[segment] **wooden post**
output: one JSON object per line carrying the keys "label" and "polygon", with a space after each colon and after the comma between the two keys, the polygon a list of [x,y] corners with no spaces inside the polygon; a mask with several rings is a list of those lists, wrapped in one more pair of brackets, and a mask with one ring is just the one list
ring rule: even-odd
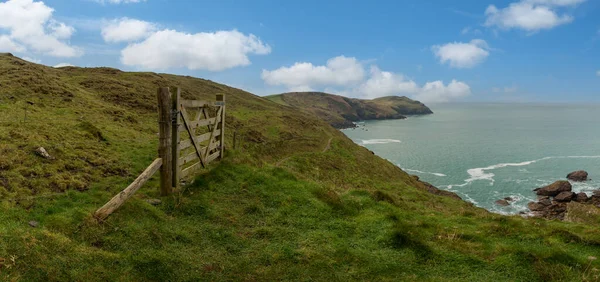
{"label": "wooden post", "polygon": [[236,150],[237,148],[237,130],[234,130],[233,135],[233,149]]}
{"label": "wooden post", "polygon": [[179,159],[180,155],[179,148],[180,136],[179,131],[179,127],[181,123],[181,119],[179,111],[180,107],[180,102],[181,92],[179,86],[176,93],[173,97],[172,106],[172,121],[173,125],[172,132],[172,164],[173,168],[172,175],[172,186],[176,191],[179,187],[180,179],[180,168]]}
{"label": "wooden post", "polygon": [[[216,97],[217,102],[222,102],[221,119],[220,138],[219,136],[220,144],[220,153],[219,158],[223,160],[224,154],[224,149],[225,129],[225,106],[226,108],[225,101],[225,95],[223,94],[217,94]],[[215,126],[219,126],[217,125],[215,124]]]}
{"label": "wooden post", "polygon": [[160,192],[161,196],[168,196],[172,191],[172,175],[173,169],[172,148],[171,144],[172,140],[172,130],[171,111],[172,105],[171,94],[168,88],[159,88],[157,93],[158,99],[159,121],[159,146],[158,151],[159,157],[163,160],[160,173]]}
{"label": "wooden post", "polygon": [[117,209],[139,189],[148,179],[152,177],[155,172],[161,167],[162,163],[162,159],[158,158],[153,161],[154,162],[139,175],[128,187],[118,194],[116,195],[108,202],[94,213],[94,216],[99,220],[104,220],[112,213]]}

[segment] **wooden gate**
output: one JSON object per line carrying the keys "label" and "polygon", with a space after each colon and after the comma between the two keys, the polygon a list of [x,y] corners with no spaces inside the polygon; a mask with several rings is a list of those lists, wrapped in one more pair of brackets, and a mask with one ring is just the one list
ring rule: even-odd
{"label": "wooden gate", "polygon": [[216,101],[212,102],[197,100],[189,100],[181,99],[180,94],[179,87],[173,98],[173,106],[172,110],[173,120],[172,135],[173,181],[172,186],[176,188],[179,186],[180,180],[192,176],[197,169],[206,167],[211,161],[222,158],[224,150],[225,108],[225,99],[224,95],[216,95]]}

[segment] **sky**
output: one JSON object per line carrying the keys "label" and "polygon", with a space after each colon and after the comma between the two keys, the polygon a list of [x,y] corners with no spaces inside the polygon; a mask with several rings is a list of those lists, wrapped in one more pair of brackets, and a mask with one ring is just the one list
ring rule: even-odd
{"label": "sky", "polygon": [[600,102],[600,1],[596,0],[447,0],[295,1],[240,1],[98,0],[8,0],[0,1],[0,52],[10,52],[29,61],[55,67],[70,65],[85,67],[107,66],[130,71],[148,71],[186,75],[208,79],[261,95],[267,95],[293,91],[319,91],[366,99],[392,95],[407,96],[428,103],[466,101],[521,102]]}

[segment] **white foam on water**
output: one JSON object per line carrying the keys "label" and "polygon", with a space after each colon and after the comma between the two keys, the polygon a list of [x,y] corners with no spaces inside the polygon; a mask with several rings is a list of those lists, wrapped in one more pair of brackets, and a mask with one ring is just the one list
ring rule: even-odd
{"label": "white foam on water", "polygon": [[[488,167],[467,169],[467,173],[469,174],[470,178],[464,180],[467,184],[478,180],[489,180],[493,185],[495,174],[487,171],[507,167],[512,167],[527,166],[537,162],[552,159],[577,158],[600,158],[600,156],[552,156],[539,159],[527,161],[516,163],[502,163],[489,166]],[[452,186],[458,186],[457,184]]]}
{"label": "white foam on water", "polygon": [[401,140],[391,139],[369,139],[367,140],[363,140],[362,139],[361,144],[365,145],[370,144],[380,144],[397,143],[401,143]]}
{"label": "white foam on water", "polygon": [[425,174],[429,174],[434,175],[440,177],[445,177],[448,176],[442,173],[428,172],[417,170],[412,169],[402,168],[404,171],[416,173]]}

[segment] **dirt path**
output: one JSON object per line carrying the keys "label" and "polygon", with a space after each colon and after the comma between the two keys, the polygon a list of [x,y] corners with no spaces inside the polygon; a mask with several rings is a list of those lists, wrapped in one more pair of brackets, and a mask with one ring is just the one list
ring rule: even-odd
{"label": "dirt path", "polygon": [[[326,145],[322,151],[320,152],[324,153],[328,151],[331,147],[331,142],[333,138],[334,137],[330,137]],[[274,165],[278,167],[280,166],[286,161],[292,157],[294,156],[288,156],[278,161],[278,162]]]}
{"label": "dirt path", "polygon": [[329,137],[329,139],[326,146],[322,151],[322,153],[324,153],[329,150],[331,146],[331,142],[333,138],[332,136],[330,139]]}

